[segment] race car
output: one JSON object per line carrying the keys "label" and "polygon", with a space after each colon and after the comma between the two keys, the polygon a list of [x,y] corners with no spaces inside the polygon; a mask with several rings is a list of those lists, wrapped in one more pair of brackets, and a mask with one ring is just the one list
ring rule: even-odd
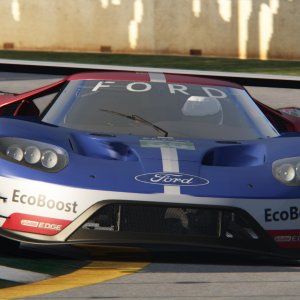
{"label": "race car", "polygon": [[1,95],[0,100],[0,235],[4,238],[21,242],[46,244],[61,243],[87,243],[139,245],[165,245],[169,247],[184,246],[262,254],[295,257],[300,257],[300,147],[299,122],[296,117],[273,109],[253,99],[243,87],[235,83],[211,78],[163,73],[103,71],[97,72],[74,74],[48,86],[17,95]]}

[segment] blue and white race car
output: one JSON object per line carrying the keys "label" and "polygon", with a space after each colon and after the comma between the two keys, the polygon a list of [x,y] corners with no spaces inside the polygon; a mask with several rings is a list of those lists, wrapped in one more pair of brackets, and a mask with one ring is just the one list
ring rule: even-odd
{"label": "blue and white race car", "polygon": [[276,111],[252,99],[245,89],[238,84],[203,77],[156,73],[118,72],[95,72],[72,75],[56,83],[19,95],[2,95],[0,99],[0,235],[5,238],[28,243],[94,243],[185,246],[192,246],[296,257],[300,257],[300,134],[287,134],[282,131],[296,131],[290,116]]}

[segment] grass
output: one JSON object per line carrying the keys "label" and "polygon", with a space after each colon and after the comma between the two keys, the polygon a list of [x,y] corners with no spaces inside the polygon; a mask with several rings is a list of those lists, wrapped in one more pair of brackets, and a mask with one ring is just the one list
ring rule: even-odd
{"label": "grass", "polygon": [[77,63],[115,65],[166,68],[171,68],[197,70],[236,72],[259,73],[285,75],[300,75],[300,61],[276,60],[258,60],[252,59],[244,60],[228,58],[216,58],[196,56],[178,56],[156,55],[140,55],[118,54],[88,53],[49,52],[15,51],[0,50],[0,59],[14,59],[44,61],[66,62]]}

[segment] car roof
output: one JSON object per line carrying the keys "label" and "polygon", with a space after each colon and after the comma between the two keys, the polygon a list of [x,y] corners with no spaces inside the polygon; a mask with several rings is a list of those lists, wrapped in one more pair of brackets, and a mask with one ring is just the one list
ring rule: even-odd
{"label": "car roof", "polygon": [[105,80],[126,81],[149,82],[164,82],[172,84],[194,84],[214,86],[222,86],[236,88],[241,89],[245,89],[240,85],[232,82],[201,76],[184,75],[176,74],[153,72],[139,72],[117,71],[103,71],[99,72],[94,72],[78,73],[70,76],[66,79],[70,81],[77,80]]}

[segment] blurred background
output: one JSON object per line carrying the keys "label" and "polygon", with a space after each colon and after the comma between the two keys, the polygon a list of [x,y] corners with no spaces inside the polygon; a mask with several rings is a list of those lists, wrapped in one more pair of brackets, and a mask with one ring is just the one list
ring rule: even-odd
{"label": "blurred background", "polygon": [[0,50],[18,50],[84,52],[108,53],[188,55],[201,56],[211,56],[232,58],[283,59],[300,59],[300,17],[300,0],[63,0],[0,0]]}

